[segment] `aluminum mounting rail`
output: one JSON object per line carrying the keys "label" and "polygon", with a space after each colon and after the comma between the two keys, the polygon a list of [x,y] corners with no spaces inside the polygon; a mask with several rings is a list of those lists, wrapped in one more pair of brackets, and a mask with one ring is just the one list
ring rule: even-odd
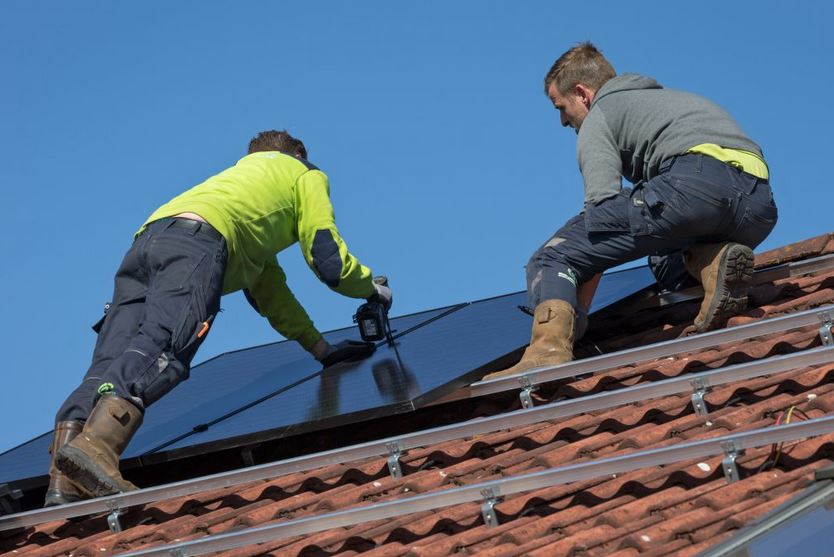
{"label": "aluminum mounting rail", "polygon": [[683,354],[722,344],[730,343],[807,326],[818,326],[824,344],[832,344],[831,324],[834,319],[834,304],[777,318],[761,320],[754,323],[657,343],[570,362],[558,365],[535,368],[520,374],[476,382],[453,393],[435,403],[446,402],[514,390],[521,388],[522,404],[526,407],[532,404],[529,394],[537,384],[613,369],[634,363]]}
{"label": "aluminum mounting rail", "polygon": [[[809,259],[786,263],[758,270],[753,273],[752,285],[758,285],[784,279],[797,277],[814,273],[830,271],[834,268],[834,253]],[[651,294],[628,308],[634,311],[655,307],[662,307],[703,297],[703,288],[697,286],[678,291],[663,293],[657,295]]]}
{"label": "aluminum mounting rail", "polygon": [[706,372],[694,373],[660,381],[647,383],[624,389],[596,394],[430,429],[280,461],[111,496],[0,517],[0,531],[104,512],[110,513],[109,523],[114,532],[120,529],[118,518],[120,512],[130,507],[216,489],[279,477],[287,474],[307,471],[329,465],[387,456],[390,474],[396,478],[402,476],[399,459],[407,450],[512,428],[525,426],[542,421],[560,419],[659,397],[690,392],[694,410],[699,415],[706,415],[707,407],[703,398],[710,388],[737,381],[834,362],[834,347],[821,347],[792,354],[754,361]]}
{"label": "aluminum mounting rail", "polygon": [[124,557],[155,556],[182,557],[215,552],[379,520],[384,520],[419,512],[431,511],[455,505],[479,501],[483,501],[482,514],[486,523],[492,526],[498,524],[493,508],[498,499],[504,496],[656,466],[660,466],[725,453],[722,464],[727,480],[731,482],[738,480],[738,471],[734,459],[745,450],[777,443],[802,439],[834,432],[834,415],[822,418],[739,433],[667,447],[635,452],[619,456],[568,465],[543,471],[434,492],[275,524],[209,536],[200,539],[172,544],[124,554]]}
{"label": "aluminum mounting rail", "polygon": [[834,253],[821,256],[796,262],[791,262],[780,265],[759,270],[754,272],[753,283],[758,284],[820,272],[834,270]]}

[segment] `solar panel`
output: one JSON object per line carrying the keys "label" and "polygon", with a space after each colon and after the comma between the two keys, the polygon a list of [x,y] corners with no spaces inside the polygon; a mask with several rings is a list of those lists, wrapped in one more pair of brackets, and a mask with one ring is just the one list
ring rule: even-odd
{"label": "solar panel", "polygon": [[529,337],[530,317],[518,310],[518,305],[524,303],[526,296],[518,293],[468,305],[398,339],[393,347],[383,343],[372,357],[361,361],[334,366],[282,393],[167,448],[172,451],[199,444],[221,442],[234,439],[230,446],[253,440],[278,437],[290,431],[295,434],[414,409],[424,401],[438,397],[465,384],[476,377],[478,368],[524,345]]}
{"label": "solar panel", "polygon": [[[191,378],[147,410],[144,423],[124,453],[124,459],[148,453],[213,421],[263,398],[307,380],[318,373],[322,367],[298,343],[286,341],[220,355],[193,368]],[[441,308],[391,319],[392,329],[403,332],[447,312],[451,308]],[[325,338],[333,344],[346,339],[360,340],[355,326],[326,333]]]}
{"label": "solar panel", "polygon": [[[296,342],[284,341],[222,354],[193,367],[190,378],[147,410],[143,425],[122,456],[129,458],[143,454],[165,443],[188,434],[193,428],[222,416],[296,382],[315,375],[321,367]],[[46,475],[49,464],[48,448],[52,438],[50,431],[0,455],[0,483]],[[397,335],[453,310],[456,305],[403,316],[391,319],[391,326]],[[336,342],[346,339],[359,339],[356,326],[325,333],[329,341]]]}
{"label": "solar panel", "polygon": [[781,557],[787,555],[800,555],[804,557],[827,557],[831,555],[834,544],[834,485],[829,481],[820,481],[811,487],[798,497],[778,507],[771,513],[738,532],[734,537],[700,554],[699,557]]}
{"label": "solar panel", "polygon": [[[393,347],[382,342],[374,355],[365,361],[341,364],[320,373],[319,366],[296,342],[282,342],[223,354],[192,368],[191,378],[147,410],[144,423],[122,456],[127,459],[153,453],[194,454],[210,449],[202,446],[210,442],[213,448],[235,446],[252,441],[306,432],[412,410],[481,378],[483,367],[527,344],[530,333],[530,317],[517,308],[527,302],[526,293],[520,292],[459,306],[451,306],[391,319],[392,329],[400,336]],[[0,477],[10,480],[43,475],[47,472],[49,435],[45,435],[0,456]],[[591,310],[597,311],[654,283],[654,279],[646,266],[603,275]],[[350,327],[325,334],[330,342],[359,338],[357,328]]]}
{"label": "solar panel", "polygon": [[647,266],[642,266],[615,272],[605,273],[600,281],[591,306],[591,312],[599,311],[655,283],[655,278]]}
{"label": "solar panel", "polygon": [[29,441],[11,449],[0,455],[0,483],[46,474],[49,463],[48,449],[53,435],[49,432],[36,437]]}
{"label": "solar panel", "polygon": [[[382,345],[368,360],[333,367],[255,406],[164,448],[168,451],[179,451],[208,443],[224,447],[307,432],[413,410],[454,391],[482,377],[485,366],[525,345],[529,340],[531,322],[529,317],[517,308],[527,302],[526,292],[520,292],[470,304],[405,336],[393,346]],[[648,268],[641,267],[604,275],[595,299],[594,310],[601,309],[654,283],[654,278]]]}

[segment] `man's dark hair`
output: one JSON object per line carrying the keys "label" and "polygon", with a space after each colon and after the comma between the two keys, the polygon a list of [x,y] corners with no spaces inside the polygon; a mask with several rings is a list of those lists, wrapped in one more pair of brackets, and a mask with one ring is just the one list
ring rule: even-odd
{"label": "man's dark hair", "polygon": [[305,159],[307,158],[307,151],[302,141],[293,137],[285,130],[270,130],[261,132],[250,141],[248,148],[248,154],[266,151],[279,151],[292,156],[299,156]]}
{"label": "man's dark hair", "polygon": [[547,95],[550,84],[555,82],[555,87],[561,94],[565,94],[574,89],[577,84],[582,84],[596,91],[607,81],[617,75],[612,66],[597,48],[590,42],[583,42],[572,48],[559,57],[545,76],[544,84],[545,94]]}

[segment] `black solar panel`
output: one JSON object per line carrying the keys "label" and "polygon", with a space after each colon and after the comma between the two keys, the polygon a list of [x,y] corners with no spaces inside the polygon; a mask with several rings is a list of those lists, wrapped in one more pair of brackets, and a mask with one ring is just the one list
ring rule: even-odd
{"label": "black solar panel", "polygon": [[[321,368],[297,343],[285,341],[219,355],[192,368],[191,377],[147,410],[144,423],[124,453],[125,458],[141,455],[187,434],[200,424],[210,422],[274,392],[316,374]],[[52,435],[48,432],[0,455],[0,483],[45,475],[49,465],[48,450]],[[391,326],[397,335],[443,314],[453,308],[441,308],[391,319]],[[332,343],[347,339],[359,339],[356,326],[330,332],[325,335]]]}
{"label": "black solar panel", "polygon": [[47,473],[49,465],[49,456],[48,451],[52,438],[52,433],[48,432],[9,450],[0,455],[0,483],[43,475]]}
{"label": "black solar panel", "polygon": [[[165,448],[166,452],[208,443],[224,446],[306,432],[412,410],[449,393],[481,377],[483,367],[529,342],[531,319],[518,308],[527,302],[526,293],[522,292],[470,304],[403,337],[392,347],[382,345],[370,359],[332,368],[274,397]],[[654,278],[648,268],[640,267],[603,276],[592,309],[599,310],[654,283]]]}
{"label": "black solar panel", "polygon": [[[308,379],[320,371],[321,367],[297,342],[280,342],[220,355],[193,368],[190,379],[180,385],[156,404],[147,409],[143,425],[127,448],[123,456],[128,458],[148,453],[249,404]],[[442,308],[391,319],[392,329],[402,332],[445,313],[451,308]],[[328,342],[335,343],[347,339],[360,340],[356,326],[325,333]]]}
{"label": "black solar panel", "polygon": [[[192,368],[191,378],[148,409],[142,426],[124,454],[125,459],[152,453],[169,453],[172,457],[321,429],[377,417],[406,412],[434,400],[480,378],[484,366],[520,348],[529,341],[531,318],[518,308],[527,303],[526,294],[522,292],[391,319],[397,340],[394,347],[382,342],[373,356],[364,361],[342,364],[321,372],[317,363],[294,342],[276,343],[223,354]],[[50,435],[46,434],[0,455],[0,483],[47,474]],[[604,275],[596,294],[592,311],[597,311],[653,284],[654,279],[646,266]],[[329,342],[359,338],[356,327],[326,333]]]}
{"label": "black solar panel", "polygon": [[529,340],[530,317],[519,310],[518,305],[525,302],[526,294],[520,293],[468,305],[399,339],[393,348],[384,344],[367,360],[335,366],[281,394],[171,446],[165,450],[181,449],[192,445],[236,439],[232,443],[247,441],[254,435],[258,438],[277,437],[291,429],[294,434],[379,416],[408,411],[427,401],[436,399],[478,378],[475,370],[523,345]]}
{"label": "black solar panel", "polygon": [[604,274],[594,297],[591,308],[591,312],[599,311],[655,283],[655,278],[647,266],[642,266],[635,268]]}

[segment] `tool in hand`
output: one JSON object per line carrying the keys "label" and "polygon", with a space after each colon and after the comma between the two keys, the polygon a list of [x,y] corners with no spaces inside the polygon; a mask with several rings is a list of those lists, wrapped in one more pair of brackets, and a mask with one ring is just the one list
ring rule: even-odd
{"label": "tool in hand", "polygon": [[[353,317],[353,321],[358,325],[361,337],[365,342],[374,342],[387,339],[389,344],[393,344],[393,339],[391,333],[388,317],[388,309],[385,304],[379,301],[370,301],[360,305]],[[387,277],[381,276],[373,278],[374,283],[383,286],[388,287],[388,282]]]}

